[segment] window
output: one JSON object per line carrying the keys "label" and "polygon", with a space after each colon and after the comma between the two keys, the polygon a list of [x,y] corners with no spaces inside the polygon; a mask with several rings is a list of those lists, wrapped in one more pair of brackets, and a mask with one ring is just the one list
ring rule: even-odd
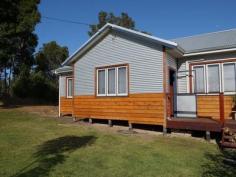
{"label": "window", "polygon": [[219,64],[214,64],[212,65],[207,65],[208,72],[207,73],[207,77],[208,85],[207,83],[208,93],[216,93],[220,92],[220,71]]}
{"label": "window", "polygon": [[108,67],[101,69],[97,69],[97,96],[124,96],[128,95],[128,91],[127,82],[128,81],[127,77],[127,66],[121,66],[117,67]]}
{"label": "window", "polygon": [[105,95],[106,93],[106,89],[105,91],[106,85],[106,77],[105,70],[98,70],[98,95]]}
{"label": "window", "polygon": [[220,63],[204,64],[198,65],[194,65],[192,66],[193,74],[193,78],[192,82],[195,94],[196,93],[218,93],[222,92],[229,93],[235,93],[236,91],[236,64],[235,62],[231,62],[225,63]]}
{"label": "window", "polygon": [[72,78],[67,78],[67,88],[66,86],[67,90],[66,89],[67,95],[66,93],[67,97],[68,98],[72,98],[73,94],[73,82]]}
{"label": "window", "polygon": [[236,76],[235,67],[235,63],[226,63],[224,64],[223,65],[223,71],[225,72],[223,72],[224,92],[235,92],[236,90]]}
{"label": "window", "polygon": [[119,67],[118,70],[118,92],[117,90],[118,94],[127,94],[127,75],[126,71],[127,73],[126,67]]}
{"label": "window", "polygon": [[112,69],[108,69],[108,95],[112,95],[111,96],[116,94],[116,69],[114,68],[110,68]]}
{"label": "window", "polygon": [[195,93],[205,93],[205,79],[204,74],[205,76],[205,67],[203,66],[195,66],[193,67],[194,75],[194,83]]}

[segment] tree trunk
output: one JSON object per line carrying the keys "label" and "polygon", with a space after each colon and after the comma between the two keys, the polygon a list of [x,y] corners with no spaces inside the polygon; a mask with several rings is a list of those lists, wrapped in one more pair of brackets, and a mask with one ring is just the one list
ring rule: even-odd
{"label": "tree trunk", "polygon": [[7,68],[5,64],[4,73],[4,92],[6,95],[7,91]]}

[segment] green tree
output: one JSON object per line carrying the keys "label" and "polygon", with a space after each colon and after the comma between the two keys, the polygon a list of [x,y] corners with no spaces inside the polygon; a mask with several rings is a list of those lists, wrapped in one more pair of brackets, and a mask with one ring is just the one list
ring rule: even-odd
{"label": "green tree", "polygon": [[45,44],[44,43],[42,49],[41,47],[38,53],[37,52],[35,57],[36,63],[36,71],[41,71],[45,73],[49,78],[52,78],[53,74],[52,70],[54,70],[59,67],[60,67],[61,63],[69,56],[68,48],[64,46],[61,46],[56,43],[56,41],[52,41],[50,42]]}
{"label": "green tree", "polygon": [[131,29],[135,29],[135,23],[133,19],[126,13],[122,12],[120,16],[116,16],[112,13],[108,13],[104,11],[100,11],[98,15],[98,22],[99,23],[90,25],[90,31],[88,33],[89,36],[92,36],[94,34],[107,23],[111,23],[114,24]]}
{"label": "green tree", "polygon": [[[33,63],[33,55],[35,48],[37,44],[37,36],[33,32],[35,29],[36,24],[40,21],[40,14],[38,10],[38,5],[40,2],[40,0],[1,0],[0,3],[0,72],[6,72],[6,70],[10,70],[10,74],[8,74],[9,80],[10,82],[10,78],[20,74],[20,69],[22,65],[27,65],[29,69]],[[7,75],[5,74],[5,84],[7,79]]]}

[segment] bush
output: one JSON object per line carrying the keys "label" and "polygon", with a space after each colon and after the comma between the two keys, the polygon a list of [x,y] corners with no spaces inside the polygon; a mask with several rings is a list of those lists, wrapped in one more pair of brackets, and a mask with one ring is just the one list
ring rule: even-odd
{"label": "bush", "polygon": [[45,76],[43,72],[39,71],[40,72],[33,72],[28,75],[25,73],[21,73],[14,82],[13,85],[12,89],[13,95],[22,98],[30,98],[35,99],[41,102],[56,102],[58,98],[58,91],[57,84],[56,80],[49,79]]}

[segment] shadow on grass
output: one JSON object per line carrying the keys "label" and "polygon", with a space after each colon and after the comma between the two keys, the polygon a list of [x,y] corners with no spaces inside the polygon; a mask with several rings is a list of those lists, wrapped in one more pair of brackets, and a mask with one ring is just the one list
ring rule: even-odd
{"label": "shadow on grass", "polygon": [[211,153],[206,154],[206,158],[211,161],[207,163],[208,164],[203,165],[204,172],[202,176],[205,177],[229,177],[236,176],[236,151],[234,150],[225,150],[218,154],[209,154]]}
{"label": "shadow on grass", "polygon": [[79,148],[89,146],[93,144],[96,138],[93,136],[85,136],[81,137],[75,136],[63,136],[65,137],[61,137],[51,140],[50,140],[37,147],[37,151],[36,152],[33,156],[34,156],[36,160],[19,171],[17,174],[13,175],[13,177],[31,177],[48,176],[50,172],[50,170],[54,168],[56,165],[61,164],[64,162],[69,154]]}

